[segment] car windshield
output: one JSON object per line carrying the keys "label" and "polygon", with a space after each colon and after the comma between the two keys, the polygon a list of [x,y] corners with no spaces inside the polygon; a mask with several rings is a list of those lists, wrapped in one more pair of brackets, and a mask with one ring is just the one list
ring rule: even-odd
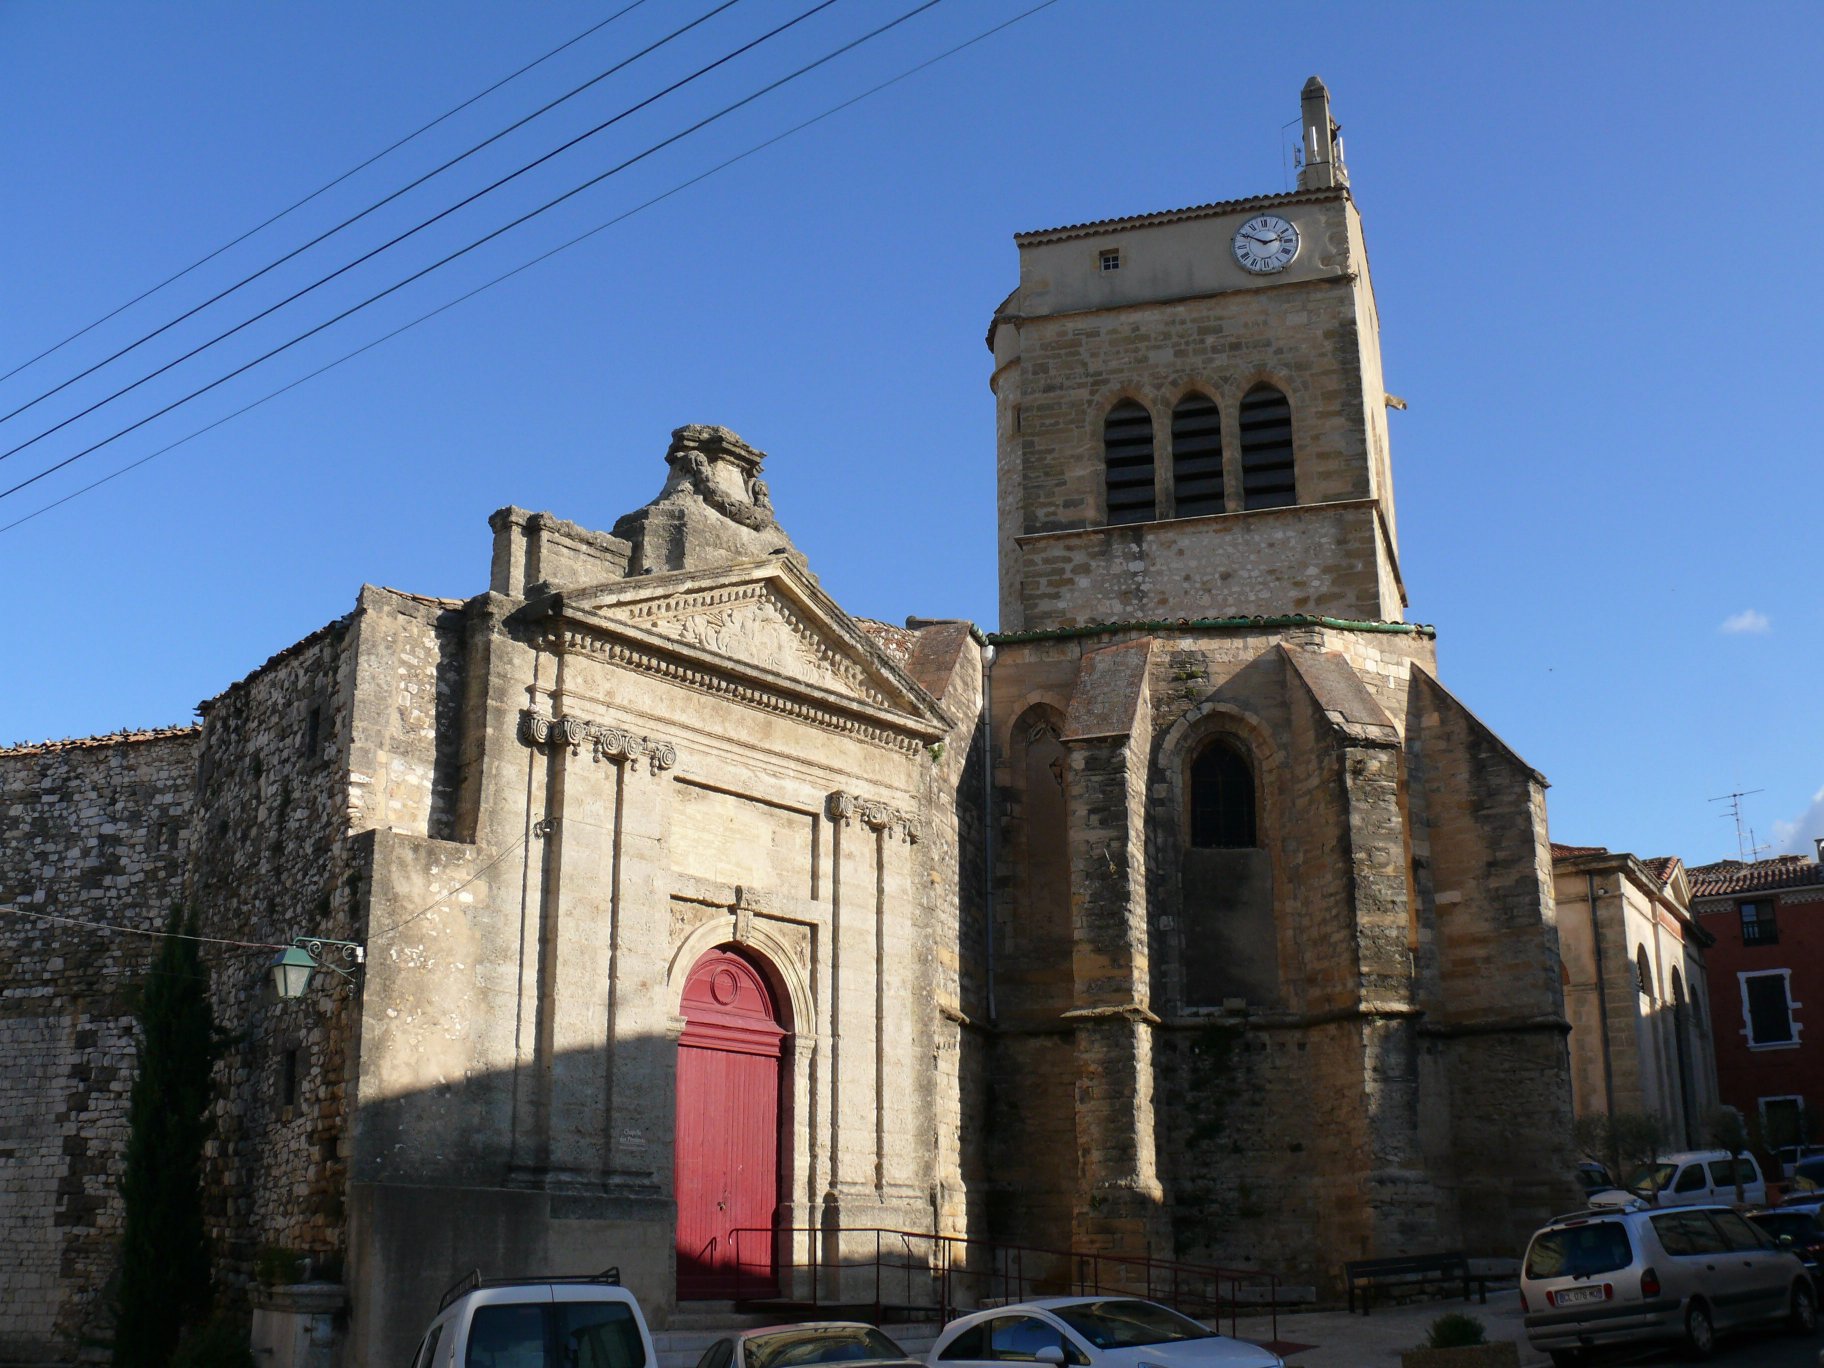
{"label": "car windshield", "polygon": [[906,1352],[885,1334],[871,1327],[857,1325],[807,1328],[750,1336],[745,1343],[745,1357],[748,1368],[796,1368],[800,1365],[906,1359]]}
{"label": "car windshield", "polygon": [[1655,1193],[1666,1187],[1671,1181],[1676,1171],[1676,1165],[1664,1163],[1649,1163],[1641,1166],[1633,1173],[1625,1186],[1633,1191]]}
{"label": "car windshield", "polygon": [[1626,1267],[1632,1261],[1632,1251],[1626,1231],[1620,1222],[1607,1221],[1545,1230],[1536,1235],[1526,1257],[1525,1274],[1528,1278],[1588,1277]]}
{"label": "car windshield", "polygon": [[1210,1337],[1215,1333],[1204,1326],[1164,1307],[1138,1300],[1110,1300],[1051,1308],[1053,1313],[1096,1349],[1115,1349]]}
{"label": "car windshield", "polygon": [[475,1309],[470,1325],[465,1368],[643,1368],[646,1352],[631,1310],[625,1303],[566,1302],[483,1305]]}

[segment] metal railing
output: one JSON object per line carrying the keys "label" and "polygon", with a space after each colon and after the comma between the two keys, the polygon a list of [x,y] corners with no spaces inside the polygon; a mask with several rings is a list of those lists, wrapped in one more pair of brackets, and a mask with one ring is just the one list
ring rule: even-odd
{"label": "metal railing", "polygon": [[776,1288],[776,1296],[744,1298],[803,1308],[869,1308],[877,1324],[890,1311],[931,1317],[943,1322],[969,1311],[1048,1295],[1126,1295],[1156,1300],[1220,1329],[1225,1319],[1232,1335],[1242,1308],[1270,1313],[1275,1341],[1281,1277],[1271,1272],[1187,1263],[1142,1256],[1012,1245],[971,1237],[877,1227],[750,1227],[731,1231],[732,1276],[746,1286]]}

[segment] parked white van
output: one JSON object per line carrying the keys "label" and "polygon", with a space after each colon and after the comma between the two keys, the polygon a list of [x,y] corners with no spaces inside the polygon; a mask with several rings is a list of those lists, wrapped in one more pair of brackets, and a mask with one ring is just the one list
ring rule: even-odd
{"label": "parked white van", "polygon": [[657,1360],[645,1318],[633,1294],[620,1286],[618,1268],[588,1276],[485,1280],[475,1272],[448,1290],[412,1361],[414,1368],[653,1368]]}
{"label": "parked white van", "polygon": [[1624,1206],[1635,1197],[1653,1206],[1665,1207],[1707,1204],[1765,1204],[1766,1185],[1754,1156],[1746,1153],[1733,1157],[1726,1151],[1720,1149],[1668,1154],[1639,1167],[1621,1187],[1590,1195],[1591,1206]]}

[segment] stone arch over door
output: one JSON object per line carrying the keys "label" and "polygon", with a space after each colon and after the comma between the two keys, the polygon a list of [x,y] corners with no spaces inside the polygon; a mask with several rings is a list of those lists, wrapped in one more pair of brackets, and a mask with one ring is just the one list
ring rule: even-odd
{"label": "stone arch over door", "polygon": [[777,1295],[773,1233],[790,1169],[790,1072],[792,1020],[788,996],[776,968],[747,946],[724,943],[700,952],[691,963],[680,990],[674,1150],[674,1191],[677,1203],[676,1250],[679,1299],[719,1299]]}

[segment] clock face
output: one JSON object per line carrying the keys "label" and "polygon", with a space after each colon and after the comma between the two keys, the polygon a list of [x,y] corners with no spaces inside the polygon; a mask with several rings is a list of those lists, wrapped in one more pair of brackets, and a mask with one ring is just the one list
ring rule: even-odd
{"label": "clock face", "polygon": [[1249,220],[1237,230],[1232,240],[1234,256],[1242,267],[1252,273],[1267,274],[1281,271],[1294,260],[1299,250],[1300,240],[1297,230],[1289,221],[1274,215],[1260,215]]}

